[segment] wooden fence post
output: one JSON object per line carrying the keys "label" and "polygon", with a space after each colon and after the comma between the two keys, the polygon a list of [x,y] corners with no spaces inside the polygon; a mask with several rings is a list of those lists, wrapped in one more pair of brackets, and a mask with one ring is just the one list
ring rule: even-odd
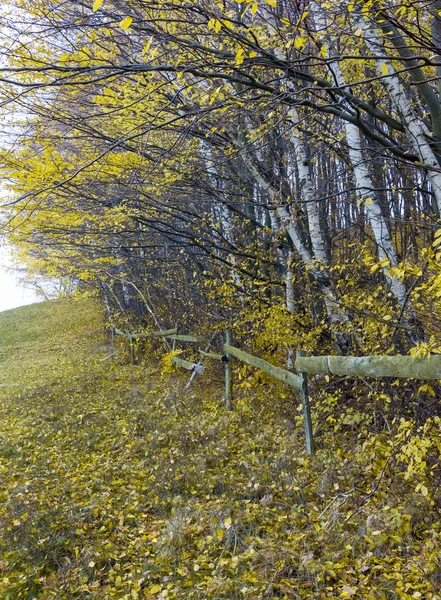
{"label": "wooden fence post", "polygon": [[[232,357],[228,352],[225,355],[226,360],[225,363],[225,401],[227,410],[233,410],[232,401],[232,376],[231,361]],[[232,345],[232,333],[230,329],[226,329],[226,344]]]}
{"label": "wooden fence post", "polygon": [[131,364],[134,365],[135,363],[135,353],[134,340],[133,336],[129,336],[130,352],[131,360]]}
{"label": "wooden fence post", "polygon": [[[176,343],[177,341],[175,337],[173,340],[172,346],[172,350],[175,351],[176,349]],[[175,323],[176,333],[178,333],[178,323]]]}
{"label": "wooden fence post", "polygon": [[[312,425],[308,391],[307,373],[303,372],[299,372],[299,376],[301,377],[302,381],[302,385],[300,391],[302,402],[303,411],[306,442],[307,451],[312,457],[314,454],[314,445]],[[300,350],[297,353],[297,357],[301,357],[304,356],[304,352]]]}

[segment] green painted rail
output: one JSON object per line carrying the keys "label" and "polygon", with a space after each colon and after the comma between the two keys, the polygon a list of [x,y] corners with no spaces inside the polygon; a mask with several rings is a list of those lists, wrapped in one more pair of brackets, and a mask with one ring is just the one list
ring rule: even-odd
{"label": "green painted rail", "polygon": [[289,371],[273,365],[262,359],[254,356],[235,347],[228,344],[224,344],[223,351],[246,363],[267,373],[277,379],[295,388],[299,391],[302,389],[303,383],[302,378]]}
{"label": "green painted rail", "polygon": [[300,371],[312,374],[328,374],[340,376],[381,378],[385,377],[409,379],[435,380],[441,378],[441,356],[437,355],[421,358],[403,355],[395,355],[393,356],[367,356],[361,357],[347,356],[297,357],[296,368]]}

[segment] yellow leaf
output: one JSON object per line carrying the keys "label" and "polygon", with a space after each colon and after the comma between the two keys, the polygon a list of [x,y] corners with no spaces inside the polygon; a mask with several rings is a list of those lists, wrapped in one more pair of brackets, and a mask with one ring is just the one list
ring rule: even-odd
{"label": "yellow leaf", "polygon": [[120,26],[123,30],[127,30],[131,25],[133,21],[133,19],[131,16],[127,16],[124,20],[120,22]]}
{"label": "yellow leaf", "polygon": [[384,259],[380,261],[379,264],[381,267],[385,267],[390,265],[390,260],[388,259]]}
{"label": "yellow leaf", "polygon": [[231,518],[227,518],[224,522],[224,525],[226,529],[229,529],[230,528],[232,524],[232,520]]}
{"label": "yellow leaf", "polygon": [[254,2],[251,9],[252,16],[254,16],[258,9],[258,3],[256,2]]}
{"label": "yellow leaf", "polygon": [[430,394],[431,396],[435,397],[436,395],[433,389],[430,385],[426,384],[425,385],[421,385],[418,390],[418,394],[422,392],[426,392]]}
{"label": "yellow leaf", "polygon": [[200,570],[200,565],[196,563],[195,565],[194,563],[193,570],[196,572]]}
{"label": "yellow leaf", "polygon": [[299,23],[303,22],[309,13],[309,11],[304,11],[299,21]]}
{"label": "yellow leaf", "polygon": [[325,44],[323,44],[321,49],[320,51],[320,55],[325,58],[327,57],[327,45]]}
{"label": "yellow leaf", "polygon": [[219,32],[222,27],[222,23],[220,21],[216,20],[215,25],[215,29],[216,33]]}
{"label": "yellow leaf", "polygon": [[224,25],[230,29],[234,29],[234,25],[229,19],[225,19],[222,21]]}
{"label": "yellow leaf", "polygon": [[253,58],[257,56],[257,52],[253,52],[255,51],[249,53],[249,58]]}
{"label": "yellow leaf", "polygon": [[428,490],[426,486],[422,485],[421,486],[420,491],[423,496],[426,497],[428,496]]}
{"label": "yellow leaf", "polygon": [[146,43],[142,51],[143,56],[144,55],[148,53],[150,49],[153,39],[153,37],[151,37]]}
{"label": "yellow leaf", "polygon": [[149,590],[149,593],[153,595],[154,594],[156,594],[161,591],[162,587],[162,586],[158,584],[154,584]]}
{"label": "yellow leaf", "polygon": [[388,73],[388,68],[386,64],[384,63],[382,63],[381,66],[381,70],[384,75],[387,75]]}
{"label": "yellow leaf", "polygon": [[122,580],[121,576],[117,576],[115,580],[115,587],[116,589],[120,589],[122,585]]}
{"label": "yellow leaf", "polygon": [[295,41],[294,42],[294,48],[298,49],[303,48],[307,40],[303,37],[296,37]]}
{"label": "yellow leaf", "polygon": [[237,66],[239,66],[243,63],[245,54],[243,49],[239,49],[237,53],[236,54],[235,61]]}
{"label": "yellow leaf", "polygon": [[277,1],[275,0],[264,0],[265,4],[267,4],[271,6],[272,7],[276,8],[277,4]]}
{"label": "yellow leaf", "polygon": [[355,4],[354,2],[350,2],[348,6],[348,12],[352,12],[354,9],[354,4]]}
{"label": "yellow leaf", "polygon": [[402,6],[394,13],[398,16],[404,16],[408,9],[406,6]]}
{"label": "yellow leaf", "polygon": [[92,8],[93,12],[95,12],[102,6],[103,2],[103,0],[95,0]]}

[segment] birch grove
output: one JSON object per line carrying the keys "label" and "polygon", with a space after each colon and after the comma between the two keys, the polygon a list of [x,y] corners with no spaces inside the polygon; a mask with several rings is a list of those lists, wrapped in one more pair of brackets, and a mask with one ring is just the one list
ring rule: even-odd
{"label": "birch grove", "polygon": [[101,292],[108,310],[162,322],[167,318],[156,308],[164,297],[172,314],[204,311],[217,319],[258,309],[273,314],[282,306],[286,329],[306,341],[309,330],[341,352],[386,346],[403,351],[436,338],[439,327],[424,324],[428,306],[437,307],[436,233],[441,209],[440,96],[440,7],[427,3],[403,5],[319,1],[300,3],[278,0],[215,3],[199,2],[194,7],[172,2],[109,0],[99,3],[13,0],[5,14],[1,42],[1,108],[5,119],[1,160],[5,191],[3,229],[32,270]]}

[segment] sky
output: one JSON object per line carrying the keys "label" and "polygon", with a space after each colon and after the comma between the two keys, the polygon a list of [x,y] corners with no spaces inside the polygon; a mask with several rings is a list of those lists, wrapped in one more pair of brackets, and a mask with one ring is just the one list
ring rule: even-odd
{"label": "sky", "polygon": [[[18,271],[14,271],[12,265],[7,247],[0,245],[0,311],[3,311],[43,300],[41,296],[37,296],[35,291],[29,288],[27,290],[23,285],[20,280],[22,274]],[[4,17],[11,8],[6,0],[0,0],[0,16]],[[3,146],[4,141],[3,137],[7,128],[7,124],[4,113],[2,116],[2,131],[3,135],[1,141]],[[0,185],[0,200],[7,196],[7,191]],[[2,22],[3,32],[5,32],[4,26]]]}
{"label": "sky", "polygon": [[26,289],[20,281],[21,274],[12,268],[8,250],[4,247],[0,247],[0,311],[3,311],[43,300],[31,289]]}

